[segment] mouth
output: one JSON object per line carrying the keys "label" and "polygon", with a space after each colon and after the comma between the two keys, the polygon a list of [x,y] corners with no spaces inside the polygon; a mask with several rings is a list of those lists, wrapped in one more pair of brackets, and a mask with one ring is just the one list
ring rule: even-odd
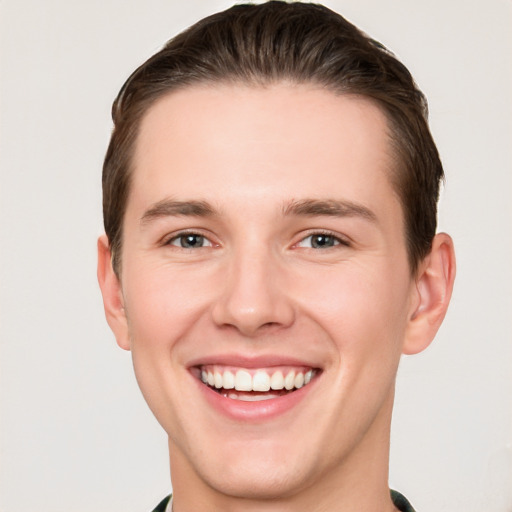
{"label": "mouth", "polygon": [[195,368],[196,375],[204,385],[226,398],[240,401],[251,402],[276,399],[291,394],[304,387],[309,385],[318,373],[319,369],[308,367],[279,367],[251,369],[219,365],[202,365]]}

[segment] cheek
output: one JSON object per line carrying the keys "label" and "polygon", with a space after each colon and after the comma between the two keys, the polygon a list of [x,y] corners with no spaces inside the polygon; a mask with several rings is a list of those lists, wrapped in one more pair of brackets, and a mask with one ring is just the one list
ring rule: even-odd
{"label": "cheek", "polygon": [[197,343],[199,336],[190,336],[197,331],[198,320],[203,316],[211,300],[208,296],[209,287],[205,281],[206,276],[197,271],[194,275],[164,266],[144,263],[137,267],[133,265],[125,267],[126,271],[123,292],[130,331],[132,356],[135,373],[141,391],[153,413],[159,420],[167,431],[177,433],[183,432],[184,427],[180,422],[180,410],[187,410],[187,403],[190,399],[190,390],[182,386],[175,387],[175,382],[182,382],[186,372],[182,364],[184,346]]}
{"label": "cheek", "polygon": [[327,332],[333,343],[345,352],[354,354],[368,352],[375,359],[381,358],[383,353],[392,351],[394,357],[402,342],[406,324],[409,282],[408,276],[401,266],[388,265],[384,268],[374,263],[367,265],[348,265],[343,269],[324,270],[322,275],[311,276],[308,282],[297,291],[301,309]]}
{"label": "cheek", "polygon": [[125,300],[125,306],[129,320],[132,341],[144,340],[145,345],[168,347],[178,341],[194,324],[198,317],[208,307],[209,299],[210,280],[199,270],[192,275],[188,272],[184,272],[161,265],[135,269],[123,284],[123,293]]}

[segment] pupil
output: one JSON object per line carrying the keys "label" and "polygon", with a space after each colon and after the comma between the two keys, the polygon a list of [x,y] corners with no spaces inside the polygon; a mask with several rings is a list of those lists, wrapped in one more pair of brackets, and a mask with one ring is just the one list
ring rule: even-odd
{"label": "pupil", "polygon": [[181,238],[181,246],[185,248],[189,248],[198,247],[202,246],[203,242],[203,237],[199,235],[193,234],[188,234],[190,235],[186,235]]}
{"label": "pupil", "polygon": [[333,237],[329,235],[314,235],[312,238],[312,246],[315,248],[332,247],[334,243]]}

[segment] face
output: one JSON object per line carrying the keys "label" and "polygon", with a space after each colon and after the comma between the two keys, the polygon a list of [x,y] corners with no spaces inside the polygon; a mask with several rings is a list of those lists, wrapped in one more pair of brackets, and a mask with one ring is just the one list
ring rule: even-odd
{"label": "face", "polygon": [[123,228],[122,273],[118,290],[127,325],[116,336],[121,345],[132,350],[136,376],[147,402],[169,435],[172,477],[182,475],[219,493],[240,496],[288,496],[332,475],[356,475],[363,460],[385,458],[395,375],[415,302],[416,284],[410,274],[404,237],[403,212],[388,179],[393,162],[384,114],[369,101],[307,87],[281,84],[266,88],[236,86],[190,87],[159,100],[143,118],[134,159],[134,174]]}

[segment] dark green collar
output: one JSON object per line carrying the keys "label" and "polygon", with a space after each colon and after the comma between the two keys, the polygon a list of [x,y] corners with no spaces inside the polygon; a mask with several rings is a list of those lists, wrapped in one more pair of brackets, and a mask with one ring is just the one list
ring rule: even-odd
{"label": "dark green collar", "polygon": [[396,491],[392,490],[391,491],[391,497],[394,504],[401,512],[415,512],[413,508],[409,502],[403,495]]}
{"label": "dark green collar", "polygon": [[165,512],[166,507],[172,495],[169,495],[159,503],[157,507],[152,511],[154,512]]}

